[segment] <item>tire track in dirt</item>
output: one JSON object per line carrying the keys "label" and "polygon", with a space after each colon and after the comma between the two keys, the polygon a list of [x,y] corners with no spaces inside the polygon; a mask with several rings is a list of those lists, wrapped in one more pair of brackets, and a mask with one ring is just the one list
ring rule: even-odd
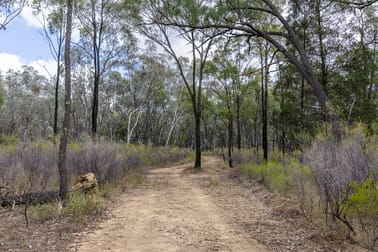
{"label": "tire track in dirt", "polygon": [[[264,247],[251,238],[245,235],[243,230],[233,225],[227,214],[213,202],[210,196],[195,181],[195,176],[183,171],[192,164],[176,166],[151,170],[148,176],[151,185],[136,190],[120,199],[117,206],[112,210],[111,218],[100,224],[99,228],[93,232],[86,234],[80,238],[81,242],[75,245],[74,251],[144,251],[251,251],[267,251]],[[214,159],[205,159],[204,166],[208,162],[214,162]]]}

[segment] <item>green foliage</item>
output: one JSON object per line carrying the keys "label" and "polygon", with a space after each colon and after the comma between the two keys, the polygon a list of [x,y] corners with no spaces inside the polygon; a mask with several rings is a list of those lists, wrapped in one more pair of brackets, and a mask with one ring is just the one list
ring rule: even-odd
{"label": "green foliage", "polygon": [[351,214],[357,217],[363,216],[366,218],[376,218],[378,215],[378,182],[375,181],[370,177],[361,183],[354,181],[350,184],[354,190],[354,193],[350,195],[346,204]]}
{"label": "green foliage", "polygon": [[360,183],[354,181],[350,184],[354,191],[349,197],[346,203],[341,206],[347,209],[347,214],[352,218],[359,220],[359,225],[361,230],[364,237],[361,238],[368,248],[374,249],[375,244],[378,237],[378,183],[371,176],[364,181]]}
{"label": "green foliage", "polygon": [[47,221],[52,220],[58,217],[61,211],[61,206],[59,202],[52,202],[54,203],[46,204],[42,204],[30,207],[30,211],[32,214],[38,221],[43,222]]}
{"label": "green foliage", "polygon": [[246,164],[241,166],[241,170],[242,174],[248,178],[251,178],[263,183],[271,190],[278,193],[286,193],[291,188],[294,172],[291,168],[296,166],[292,164],[296,161],[292,160],[289,164],[285,164],[281,162],[277,161],[272,161],[266,162],[259,164]]}
{"label": "green foliage", "polygon": [[95,198],[95,196],[91,197],[91,196],[77,192],[75,193],[71,193],[68,199],[66,207],[62,208],[61,203],[57,201],[52,203],[46,204],[42,204],[30,207],[30,212],[35,219],[41,222],[52,220],[58,218],[67,217],[70,222],[83,224],[87,224],[88,217],[99,216],[103,215],[107,207],[107,203],[103,200]]}
{"label": "green foliage", "polygon": [[83,146],[82,146],[77,142],[70,142],[67,146],[68,150],[75,152],[77,152],[78,153],[83,151]]}
{"label": "green foliage", "polygon": [[342,117],[350,123],[356,122],[371,123],[377,119],[376,101],[373,94],[374,84],[377,80],[377,75],[375,74],[377,67],[377,58],[375,50],[369,48],[364,45],[358,45],[358,46],[347,51],[342,55],[338,57],[336,61],[338,69],[342,70],[342,73],[338,72],[332,73],[335,79],[335,83],[330,91],[330,96],[333,102],[337,107]]}
{"label": "green foliage", "polygon": [[83,193],[71,193],[67,201],[66,207],[63,210],[63,214],[67,215],[75,219],[80,221],[86,219],[82,217],[89,216],[99,216],[103,214],[107,208],[107,204],[101,200],[100,199],[92,198],[90,196],[82,194]]}
{"label": "green foliage", "polygon": [[19,137],[18,139],[17,135],[13,134],[7,135],[9,134],[1,134],[0,137],[0,144],[9,145],[17,145],[19,142]]}

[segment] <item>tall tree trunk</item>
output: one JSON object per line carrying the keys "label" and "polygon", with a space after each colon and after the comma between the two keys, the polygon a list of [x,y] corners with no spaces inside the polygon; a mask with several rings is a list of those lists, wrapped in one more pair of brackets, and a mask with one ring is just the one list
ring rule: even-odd
{"label": "tall tree trunk", "polygon": [[323,0],[316,0],[316,10],[317,28],[317,33],[319,42],[319,46],[321,65],[321,71],[320,82],[325,92],[327,93],[327,75],[326,56],[326,52],[324,46],[323,32],[321,10],[321,1]]}
{"label": "tall tree trunk", "polygon": [[[301,109],[303,114],[304,112],[304,103],[305,95],[304,91],[305,85],[305,79],[302,73],[301,80]],[[304,27],[303,32],[303,47],[306,51],[306,38],[307,34],[306,31],[306,27]]]}
{"label": "tall tree trunk", "polygon": [[60,60],[61,54],[60,47],[57,56],[57,76],[55,86],[55,99],[54,118],[54,135],[57,135],[58,133],[58,116],[59,98],[59,91],[60,73]]}
{"label": "tall tree trunk", "polygon": [[150,102],[149,99],[146,103],[145,123],[144,143],[146,146],[151,144],[152,142],[151,130],[152,126],[151,127],[152,118]]}
{"label": "tall tree trunk", "polygon": [[282,24],[288,33],[287,37],[290,42],[295,48],[299,56],[299,59],[281,44],[276,40],[268,34],[261,31],[259,31],[259,35],[268,41],[278,49],[289,61],[295,65],[298,70],[302,73],[306,80],[312,88],[315,95],[320,105],[322,110],[327,117],[332,126],[332,130],[335,137],[338,140],[342,139],[345,135],[345,132],[341,124],[339,117],[336,112],[333,106],[330,102],[321,84],[314,74],[313,70],[309,61],[308,56],[300,40],[294,30],[270,0],[262,0],[270,9]]}
{"label": "tall tree trunk", "polygon": [[240,95],[237,95],[236,101],[237,111],[236,115],[237,133],[237,147],[240,151],[241,149],[241,125],[240,112],[241,106]]}
{"label": "tall tree trunk", "polygon": [[61,138],[59,149],[58,164],[58,169],[60,178],[59,189],[59,194],[64,206],[66,201],[68,188],[68,179],[66,163],[66,157],[67,143],[70,126],[71,106],[71,57],[70,59],[71,47],[72,19],[73,6],[72,5],[72,0],[67,0],[67,18],[65,48],[64,56],[65,72],[65,109],[64,116],[62,133]]}
{"label": "tall tree trunk", "polygon": [[99,86],[99,77],[95,75],[94,82],[93,100],[92,105],[92,135],[93,139],[96,139],[97,137],[97,126],[98,108],[98,96],[99,90],[98,92]]}
{"label": "tall tree trunk", "polygon": [[232,150],[233,138],[233,118],[231,117],[229,117],[228,122],[228,159],[229,167],[232,168],[233,168]]}
{"label": "tall tree trunk", "polygon": [[261,71],[261,89],[262,91],[261,96],[262,120],[262,138],[263,156],[265,161],[269,160],[268,159],[268,128],[267,121],[268,91],[268,81],[269,75],[268,58],[268,54],[269,46],[266,41],[264,44],[264,49],[261,45],[260,51]]}
{"label": "tall tree trunk", "polygon": [[197,169],[201,169],[201,139],[200,122],[201,116],[200,112],[196,111],[195,114],[195,164],[194,168]]}
{"label": "tall tree trunk", "polygon": [[98,27],[97,29],[96,12],[96,2],[95,0],[91,0],[92,14],[93,35],[92,38],[93,55],[94,73],[94,80],[92,106],[92,137],[95,141],[97,137],[97,128],[98,106],[99,86],[100,80],[100,58],[99,47],[97,41],[99,38],[97,37],[97,33]]}

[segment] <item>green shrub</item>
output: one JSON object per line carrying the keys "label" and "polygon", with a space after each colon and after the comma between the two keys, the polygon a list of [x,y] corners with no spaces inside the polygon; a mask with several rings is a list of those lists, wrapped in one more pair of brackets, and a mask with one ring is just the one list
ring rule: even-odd
{"label": "green shrub", "polygon": [[367,246],[371,249],[373,249],[378,238],[378,182],[375,181],[370,177],[360,184],[354,181],[351,183],[351,187],[354,189],[354,193],[350,195],[347,201],[342,207],[345,207],[349,216],[358,220],[359,222],[360,228],[365,236],[363,239]]}
{"label": "green shrub", "polygon": [[293,172],[288,170],[289,165],[284,165],[286,164],[276,161],[271,161],[271,162],[259,164],[252,164],[242,165],[241,170],[242,174],[247,177],[258,181],[265,185],[271,190],[275,192],[281,193],[285,193],[288,191],[289,187],[292,183],[292,176]]}
{"label": "green shrub", "polygon": [[[84,216],[97,216],[102,215],[107,208],[107,206],[105,202],[98,200],[100,199],[91,198],[87,195],[84,195],[80,193],[72,193],[68,198],[66,206],[64,209],[64,214],[65,214],[79,220]],[[85,220],[85,218],[81,219]]]}
{"label": "green shrub", "polygon": [[9,134],[11,135],[5,134],[1,134],[0,137],[0,144],[9,145],[17,145],[19,142],[19,138],[14,134]]}
{"label": "green shrub", "polygon": [[355,191],[354,193],[350,195],[348,201],[347,205],[351,212],[353,214],[357,216],[365,216],[370,218],[374,217],[378,217],[378,182],[372,181],[374,180],[370,177],[362,183],[352,182],[351,184]]}
{"label": "green shrub", "polygon": [[31,207],[30,210],[32,214],[38,221],[43,222],[57,218],[59,216],[61,207],[59,202],[52,202],[54,203],[46,204],[42,204],[34,206]]}

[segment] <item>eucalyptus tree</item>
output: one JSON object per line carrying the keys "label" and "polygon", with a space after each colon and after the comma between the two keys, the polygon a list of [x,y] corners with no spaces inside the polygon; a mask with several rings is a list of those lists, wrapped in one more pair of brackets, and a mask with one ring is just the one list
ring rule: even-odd
{"label": "eucalyptus tree", "polygon": [[[116,87],[116,91],[114,94],[114,119],[116,124],[119,125],[114,135],[119,139],[124,140],[128,146],[129,145],[137,127],[141,116],[143,103],[140,98],[141,96],[139,91],[142,89],[142,83],[138,83],[136,79],[136,74],[140,65],[138,57],[139,50],[135,47],[133,51],[125,61],[119,62],[122,68],[122,72],[113,72],[109,77]],[[136,136],[137,140],[140,137]]]}
{"label": "eucalyptus tree", "polygon": [[[234,0],[222,1],[206,1],[206,3],[191,10],[199,17],[195,23],[184,19],[176,20],[176,15],[183,16],[182,7],[174,8],[181,5],[176,3],[173,5],[171,1],[167,0],[153,1],[160,3],[154,5],[159,7],[157,12],[159,15],[153,21],[161,25],[185,28],[191,30],[198,30],[205,31],[216,28],[220,34],[227,34],[231,36],[243,36],[247,38],[256,37],[260,37],[266,40],[274,46],[288,61],[294,65],[307,81],[311,87],[319,103],[322,110],[332,125],[334,135],[338,140],[345,134],[335,109],[324,90],[315,73],[308,56],[299,37],[290,23],[286,14],[283,10],[283,6],[280,6],[278,1],[267,0],[255,1],[239,1]],[[263,14],[267,15],[273,18],[275,26],[263,25],[257,17]],[[194,1],[184,1],[185,3]]]}
{"label": "eucalyptus tree", "polygon": [[168,147],[171,142],[171,139],[176,139],[176,137],[174,137],[174,131],[178,129],[181,122],[182,122],[183,118],[183,112],[181,107],[181,103],[183,95],[183,91],[184,87],[181,85],[180,80],[180,76],[177,74],[173,74],[176,72],[172,72],[170,86],[166,87],[169,92],[170,101],[170,105],[168,111],[168,115],[166,118],[166,125],[169,129],[166,138],[165,142],[165,146]]}
{"label": "eucalyptus tree", "polygon": [[71,112],[71,40],[72,28],[73,0],[67,0],[66,5],[66,21],[65,44],[64,55],[65,77],[65,109],[63,123],[62,133],[60,141],[58,159],[58,168],[60,181],[59,182],[59,194],[64,206],[67,198],[68,188],[68,179],[66,161],[66,154],[68,138],[70,128]]}
{"label": "eucalyptus tree", "polygon": [[102,81],[103,75],[112,68],[119,58],[122,58],[127,51],[127,47],[133,36],[129,32],[126,24],[118,19],[117,10],[118,2],[114,0],[87,0],[78,5],[76,13],[80,23],[80,41],[77,45],[85,52],[89,61],[92,61],[93,69],[93,93],[92,104],[91,129],[92,135],[95,139],[98,128],[97,124],[99,107],[99,87]]}
{"label": "eucalyptus tree", "polygon": [[232,156],[234,140],[234,122],[236,111],[235,107],[236,97],[236,85],[235,80],[238,73],[238,69],[223,57],[215,57],[212,61],[208,62],[207,71],[212,74],[215,78],[211,83],[211,91],[216,94],[217,100],[217,113],[219,117],[224,123],[227,129],[228,139],[227,137],[228,155],[228,162],[230,167],[233,167],[233,161]]}
{"label": "eucalyptus tree", "polygon": [[[167,27],[164,23],[164,18],[161,12],[162,9],[173,9],[170,18],[177,23],[182,23],[197,24],[202,17],[196,11],[207,4],[203,1],[185,1],[178,4],[171,5],[170,1],[145,1],[140,7],[140,15],[136,19],[135,23],[138,27],[140,32],[147,37],[161,46],[173,59],[176,63],[191,101],[193,111],[195,130],[195,147],[196,155],[194,168],[201,169],[201,98],[204,75],[205,64],[208,58],[211,47],[213,43],[213,38],[217,32],[215,29],[203,31],[194,30],[188,27]],[[190,48],[191,62],[191,67],[186,69],[183,67],[186,60],[180,57],[176,48],[172,45],[177,38],[186,41]]]}
{"label": "eucalyptus tree", "polygon": [[15,18],[19,15],[24,7],[27,3],[27,0],[1,0],[0,3],[0,30],[5,30],[7,25]]}
{"label": "eucalyptus tree", "polygon": [[[40,33],[49,46],[50,52],[56,62],[55,96],[54,115],[54,123],[53,128],[55,136],[58,132],[58,122],[59,100],[59,91],[60,79],[62,72],[62,59],[64,46],[66,17],[64,7],[64,0],[39,0],[35,2],[35,7],[38,12],[42,14],[42,19],[38,21],[40,21],[43,27],[43,31]],[[45,13],[48,9],[49,12],[46,17]]]}
{"label": "eucalyptus tree", "polygon": [[[254,73],[252,66],[254,61],[256,59],[250,44],[241,38],[234,38],[231,40],[226,40],[222,39],[218,40],[216,45],[217,49],[214,53],[213,60],[216,59],[221,63],[227,64],[229,69],[233,68],[234,73],[232,75],[232,85],[235,101],[235,109],[236,133],[236,147],[240,150],[242,146],[242,120],[241,115],[242,113],[241,108],[252,87],[249,83],[255,78],[256,73]],[[220,66],[219,70],[223,71],[225,70],[225,66]]]}
{"label": "eucalyptus tree", "polygon": [[377,66],[377,36],[378,32],[377,15],[377,10],[378,6],[371,6],[361,9],[350,9],[350,19],[347,32],[349,36],[348,46],[342,55],[338,56],[336,60],[337,71],[334,73],[335,78],[334,89],[333,89],[335,100],[343,116],[348,123],[359,122],[364,122],[370,127],[372,122],[376,121],[377,112],[376,105],[376,99],[377,95],[376,84],[378,79]]}
{"label": "eucalyptus tree", "polygon": [[239,150],[241,149],[241,109],[243,102],[249,91],[250,86],[247,84],[253,75],[248,74],[251,70],[252,59],[255,58],[249,53],[248,46],[243,46],[243,41],[238,39],[232,40],[217,40],[216,46],[217,48],[212,55],[212,60],[208,62],[206,68],[211,90],[215,94],[218,116],[219,120],[224,120],[224,123],[227,129],[228,141],[227,139],[228,151],[228,158],[229,166],[233,167],[232,155],[234,144],[234,125],[236,122],[236,131],[237,133],[236,144]]}
{"label": "eucalyptus tree", "polygon": [[24,66],[22,70],[17,71],[9,70],[3,77],[1,82],[4,88],[5,95],[5,101],[4,105],[0,110],[0,122],[1,132],[9,134],[15,134],[23,140],[39,137],[43,134],[48,131],[50,118],[49,115],[48,95],[46,89],[49,85],[48,80],[31,67]]}
{"label": "eucalyptus tree", "polygon": [[136,80],[142,88],[141,97],[143,103],[144,119],[143,141],[146,146],[152,144],[153,130],[159,126],[153,122],[157,120],[164,115],[163,111],[159,111],[160,107],[163,106],[168,98],[167,92],[165,86],[169,77],[169,72],[164,61],[164,58],[157,54],[156,47],[153,43],[147,45],[146,51],[138,56],[141,66],[136,73]]}
{"label": "eucalyptus tree", "polygon": [[83,63],[78,59],[81,51],[73,49],[72,52],[72,92],[72,114],[73,124],[72,129],[76,137],[78,137],[84,133],[91,132],[91,100],[93,96],[93,85],[90,84],[93,83],[93,75],[91,69],[87,64]]}

